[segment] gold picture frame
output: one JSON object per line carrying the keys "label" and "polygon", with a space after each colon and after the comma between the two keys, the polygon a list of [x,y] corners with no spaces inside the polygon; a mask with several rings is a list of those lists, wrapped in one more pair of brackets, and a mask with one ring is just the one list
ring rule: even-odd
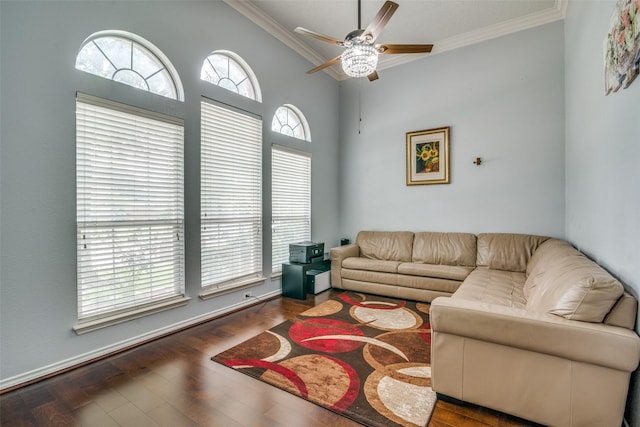
{"label": "gold picture frame", "polygon": [[450,184],[450,161],[449,157],[450,147],[450,127],[442,127],[440,128],[409,132],[406,133],[406,148],[407,152],[406,167],[406,181],[407,185]]}

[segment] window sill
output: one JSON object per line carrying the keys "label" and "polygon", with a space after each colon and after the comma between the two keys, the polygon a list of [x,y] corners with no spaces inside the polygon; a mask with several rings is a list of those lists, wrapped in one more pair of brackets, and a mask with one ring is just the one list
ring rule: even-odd
{"label": "window sill", "polygon": [[256,286],[264,283],[265,279],[266,278],[260,277],[256,278],[253,278],[246,281],[238,282],[224,287],[220,287],[205,289],[199,294],[200,299],[205,300],[244,289]]}
{"label": "window sill", "polygon": [[121,313],[89,320],[80,320],[72,329],[79,335],[113,325],[167,310],[186,305],[191,298],[186,296],[180,296],[173,298],[130,310]]}

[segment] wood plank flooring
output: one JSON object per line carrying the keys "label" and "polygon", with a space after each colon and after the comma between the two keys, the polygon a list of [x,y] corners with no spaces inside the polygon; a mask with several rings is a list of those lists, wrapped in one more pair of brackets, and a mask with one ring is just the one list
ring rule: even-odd
{"label": "wood plank flooring", "polygon": [[[159,426],[290,427],[348,427],[360,425],[309,402],[211,361],[211,356],[242,342],[327,299],[338,292],[331,290],[316,296],[311,295],[304,301],[287,298],[273,299],[88,365],[0,396],[0,418],[2,426],[77,426],[102,427],[119,426],[132,427]],[[502,427],[533,426],[524,421],[480,407],[438,401],[429,425],[431,427],[498,426]]]}

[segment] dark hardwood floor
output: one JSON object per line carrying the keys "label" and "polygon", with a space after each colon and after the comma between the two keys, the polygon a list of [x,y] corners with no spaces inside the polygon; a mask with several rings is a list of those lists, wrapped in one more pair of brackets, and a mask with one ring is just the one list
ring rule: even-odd
{"label": "dark hardwood floor", "polygon": [[[311,295],[304,301],[287,298],[279,298],[260,303],[243,310],[177,333],[32,385],[3,394],[0,398],[0,417],[2,426],[130,426],[134,427],[155,426],[286,426],[297,427],[358,426],[358,424],[295,396],[211,361],[211,357],[329,298],[333,291],[328,291],[316,296]],[[433,427],[486,426],[531,426],[524,421],[480,407],[438,401],[429,425]]]}

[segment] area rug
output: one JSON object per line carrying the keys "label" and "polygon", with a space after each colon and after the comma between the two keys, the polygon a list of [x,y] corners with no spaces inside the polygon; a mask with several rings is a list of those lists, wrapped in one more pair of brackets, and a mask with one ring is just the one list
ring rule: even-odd
{"label": "area rug", "polygon": [[215,361],[301,397],[367,426],[424,426],[428,423],[436,401],[436,394],[431,388],[430,350],[431,346],[431,333],[429,319],[429,304],[412,302],[355,293],[342,293],[336,298],[327,301],[298,315],[295,321],[287,321],[213,357]]}

